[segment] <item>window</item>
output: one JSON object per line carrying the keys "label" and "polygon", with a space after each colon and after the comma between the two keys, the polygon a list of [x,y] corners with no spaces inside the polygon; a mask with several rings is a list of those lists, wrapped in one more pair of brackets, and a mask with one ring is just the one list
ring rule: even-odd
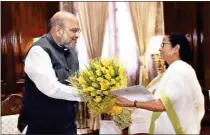
{"label": "window", "polygon": [[132,86],[134,82],[136,77],[136,74],[138,66],[138,57],[136,41],[132,23],[131,16],[129,10],[128,3],[126,2],[110,2],[109,5],[109,12],[106,29],[104,41],[104,43],[102,55],[103,58],[117,57],[121,64],[125,67],[130,79],[133,78],[134,80],[130,81],[130,82]]}

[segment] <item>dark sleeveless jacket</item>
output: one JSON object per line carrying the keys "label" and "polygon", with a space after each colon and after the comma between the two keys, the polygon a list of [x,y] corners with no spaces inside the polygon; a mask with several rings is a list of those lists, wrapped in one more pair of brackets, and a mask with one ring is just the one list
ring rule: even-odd
{"label": "dark sleeveless jacket", "polygon": [[[42,93],[36,86],[32,80],[28,77],[25,72],[25,81],[23,93],[23,99],[19,118],[18,123],[18,127],[21,132],[26,125],[28,125],[28,129],[27,133],[30,134],[76,134],[76,123],[75,125],[76,114],[78,107],[78,102],[74,101],[68,101],[59,99],[55,99],[47,96]],[[51,60],[53,68],[57,77],[59,82],[63,84],[67,84],[66,79],[76,71],[79,69],[79,65],[77,56],[76,52],[72,47],[71,49],[67,48],[63,48],[57,45],[51,35],[49,33],[45,35],[31,46],[39,46],[43,48],[49,56]],[[26,56],[27,58],[27,53]]]}

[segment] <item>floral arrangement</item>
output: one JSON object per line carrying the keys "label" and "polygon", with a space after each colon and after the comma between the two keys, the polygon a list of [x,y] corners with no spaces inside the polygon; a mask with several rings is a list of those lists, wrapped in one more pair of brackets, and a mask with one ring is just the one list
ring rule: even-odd
{"label": "floral arrangement", "polygon": [[101,114],[106,113],[111,115],[112,116],[115,123],[120,129],[123,129],[127,127],[131,124],[131,112],[125,108],[117,106],[115,105],[116,99],[108,92],[111,91],[116,90],[122,88],[127,87],[127,76],[125,70],[120,66],[118,61],[114,59],[108,59],[104,60],[100,59],[92,59],[94,60],[90,60],[87,66],[84,70],[75,73],[74,76],[69,77],[68,80],[72,86],[78,89],[79,89],[79,93],[84,99],[90,111],[94,114]]}

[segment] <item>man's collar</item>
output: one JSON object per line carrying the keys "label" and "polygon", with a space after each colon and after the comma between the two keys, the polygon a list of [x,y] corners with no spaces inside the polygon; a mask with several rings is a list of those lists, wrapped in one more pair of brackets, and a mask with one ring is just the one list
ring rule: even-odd
{"label": "man's collar", "polygon": [[64,46],[58,45],[54,39],[53,38],[51,34],[49,32],[46,36],[46,37],[53,47],[57,50],[63,52],[65,52],[69,50],[70,49]]}

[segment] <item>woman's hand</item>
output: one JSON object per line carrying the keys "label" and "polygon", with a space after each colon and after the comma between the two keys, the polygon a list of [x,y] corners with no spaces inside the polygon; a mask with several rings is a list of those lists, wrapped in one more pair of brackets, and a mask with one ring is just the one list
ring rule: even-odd
{"label": "woman's hand", "polygon": [[116,100],[117,99],[116,103],[118,106],[125,107],[134,107],[134,102],[131,101],[125,98],[121,97],[119,97],[115,96]]}
{"label": "woman's hand", "polygon": [[[166,109],[164,105],[163,104],[160,99],[157,99],[155,100],[143,102],[138,102],[136,103],[136,107],[139,108],[145,109],[151,111],[157,112],[161,112],[166,111]],[[115,95],[113,96],[117,99],[116,103],[118,106],[125,107],[134,107],[134,102],[131,101],[125,98],[116,96]]]}

